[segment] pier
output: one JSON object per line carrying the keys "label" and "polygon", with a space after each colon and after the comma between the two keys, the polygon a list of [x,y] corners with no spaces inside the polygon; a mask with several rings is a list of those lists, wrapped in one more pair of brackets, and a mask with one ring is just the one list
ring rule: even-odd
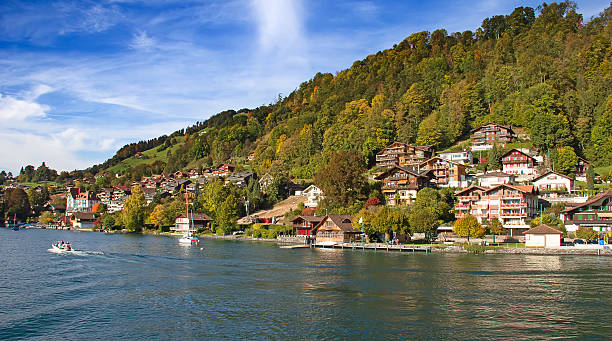
{"label": "pier", "polygon": [[432,253],[431,246],[409,245],[397,245],[381,243],[346,243],[326,244],[316,243],[311,245],[311,247],[320,248],[346,249],[359,250],[389,251],[418,253]]}

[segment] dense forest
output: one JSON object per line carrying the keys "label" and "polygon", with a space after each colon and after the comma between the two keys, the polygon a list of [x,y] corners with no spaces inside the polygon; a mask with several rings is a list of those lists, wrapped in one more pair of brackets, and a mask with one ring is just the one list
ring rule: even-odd
{"label": "dense forest", "polygon": [[253,167],[258,173],[275,172],[296,178],[312,179],[327,162],[333,151],[350,150],[360,152],[365,168],[373,167],[376,153],[393,141],[434,145],[439,151],[451,147],[469,138],[469,130],[489,121],[510,125],[522,131],[526,144],[549,156],[559,150],[585,157],[597,165],[609,165],[612,159],[612,29],[609,24],[612,6],[586,23],[573,2],[541,4],[538,8],[519,7],[509,14],[486,18],[475,32],[470,31],[450,33],[443,29],[414,33],[392,48],[370,55],[335,75],[319,73],[286,97],[279,97],[276,102],[253,109],[228,110],[171,135],[123,147],[111,160],[90,170],[94,173],[138,151],[161,145],[166,149],[178,141],[171,136],[185,136],[180,147],[168,155],[164,170],[170,172],[186,167],[217,165],[223,162],[241,160],[251,152],[255,152]]}

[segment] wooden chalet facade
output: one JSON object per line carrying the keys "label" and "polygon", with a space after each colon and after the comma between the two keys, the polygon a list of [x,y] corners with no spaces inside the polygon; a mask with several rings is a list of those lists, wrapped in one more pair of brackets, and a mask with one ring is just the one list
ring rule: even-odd
{"label": "wooden chalet facade", "polygon": [[503,226],[508,230],[510,235],[520,235],[530,227],[527,223],[527,220],[536,216],[538,211],[538,203],[537,188],[530,185],[514,185],[502,184],[492,188],[488,188],[474,185],[455,193],[459,202],[455,206],[455,216],[458,219],[470,214],[476,217],[478,221],[482,223],[486,219],[499,219]]}
{"label": "wooden chalet facade", "polygon": [[507,144],[512,142],[515,137],[515,134],[511,127],[509,127],[494,123],[487,123],[471,131],[472,149],[473,151],[486,150],[492,149],[494,143],[504,146]]}
{"label": "wooden chalet facade", "polygon": [[353,228],[352,223],[352,217],[349,215],[326,215],[312,230],[312,235],[315,236],[317,244],[335,243],[351,242],[360,241],[362,232]]}
{"label": "wooden chalet facade", "polygon": [[608,190],[600,193],[584,203],[567,208],[561,212],[561,217],[565,224],[568,231],[574,231],[583,226],[592,228],[596,231],[603,232],[612,232],[612,190]]}
{"label": "wooden chalet facade", "polygon": [[312,229],[318,225],[322,221],[324,217],[320,216],[299,216],[292,220],[292,226],[294,231],[296,235],[303,235],[310,236]]}
{"label": "wooden chalet facade", "polygon": [[403,166],[416,164],[432,157],[435,151],[432,146],[415,146],[400,142],[395,142],[385,148],[376,155],[376,164],[378,167],[389,168],[396,165]]}
{"label": "wooden chalet facade", "polygon": [[590,165],[590,163],[585,159],[581,157],[578,157],[578,158],[575,169],[575,173],[576,179],[582,181],[586,181],[586,176],[587,170]]}
{"label": "wooden chalet facade", "polygon": [[210,229],[210,225],[213,219],[207,215],[202,213],[189,213],[189,219],[187,218],[187,214],[183,213],[177,217],[175,221],[175,225],[171,227],[171,230],[178,232],[188,232],[189,228],[190,221],[194,223],[192,228],[199,229]]}
{"label": "wooden chalet facade", "polygon": [[503,172],[508,174],[523,175],[531,175],[535,174],[535,168],[536,160],[528,154],[517,149],[512,149],[504,154],[502,157]]}
{"label": "wooden chalet facade", "polygon": [[406,205],[411,204],[416,197],[418,191],[423,188],[428,187],[435,187],[431,180],[432,179],[431,172],[427,172],[418,173],[412,170],[398,166],[394,166],[394,167],[379,175],[374,179],[382,181],[382,192],[385,197],[386,205],[391,206]]}
{"label": "wooden chalet facade", "polygon": [[466,171],[467,166],[463,164],[455,162],[439,157],[435,157],[418,164],[417,169],[418,173],[425,171],[431,171],[433,175],[433,180],[438,187],[463,187],[467,186]]}

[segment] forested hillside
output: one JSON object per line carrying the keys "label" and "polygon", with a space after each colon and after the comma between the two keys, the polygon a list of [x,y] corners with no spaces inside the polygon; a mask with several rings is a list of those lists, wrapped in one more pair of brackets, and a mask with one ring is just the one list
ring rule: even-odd
{"label": "forested hillside", "polygon": [[[469,138],[469,130],[488,121],[520,127],[531,140],[527,142],[547,155],[562,147],[569,147],[598,166],[610,164],[612,159],[612,30],[610,26],[611,6],[593,20],[584,21],[572,2],[544,4],[537,8],[519,7],[509,14],[486,18],[476,31],[449,33],[443,29],[414,33],[390,49],[378,52],[354,63],[352,67],[337,74],[319,73],[290,94],[274,103],[251,110],[225,111],[187,129],[150,141],[124,147],[114,158],[92,169],[94,173],[116,163],[141,147],[155,147],[157,155],[175,143],[182,145],[166,155],[165,173],[184,168],[214,165],[231,160],[239,164],[251,151],[256,153],[251,167],[260,174],[271,171],[297,178],[312,179],[334,150],[356,150],[363,156],[363,166],[372,167],[376,153],[393,141],[433,145],[442,150]],[[140,174],[147,175],[153,171],[141,164]]]}

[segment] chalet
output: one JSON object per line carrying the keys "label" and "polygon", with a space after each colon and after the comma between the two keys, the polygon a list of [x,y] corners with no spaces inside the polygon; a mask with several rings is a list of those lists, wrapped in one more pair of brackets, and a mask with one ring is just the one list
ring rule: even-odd
{"label": "chalet", "polygon": [[187,218],[187,214],[183,213],[176,218],[175,225],[170,229],[177,232],[188,232],[190,220],[193,223],[192,228],[199,229],[210,229],[211,225],[210,225],[213,220],[205,214],[201,213],[189,213],[189,219]]}
{"label": "chalet", "polygon": [[473,156],[472,151],[468,150],[466,151],[459,151],[441,152],[438,156],[447,160],[448,160],[462,164],[467,165],[471,165],[474,163],[473,160]]}
{"label": "chalet", "polygon": [[97,195],[99,199],[103,204],[108,205],[112,199],[113,188],[102,188]]}
{"label": "chalet", "polygon": [[259,181],[260,188],[263,193],[265,193],[269,186],[271,186],[274,180],[273,176],[271,174],[267,173],[264,174],[264,175],[260,177],[258,181]]}
{"label": "chalet", "polygon": [[316,239],[316,243],[321,245],[347,242],[360,241],[362,232],[353,228],[352,223],[352,217],[349,215],[326,215],[312,230],[312,235],[314,235]]}
{"label": "chalet", "polygon": [[234,184],[235,186],[242,187],[247,186],[250,180],[254,177],[254,173],[244,172],[236,172],[226,177],[225,184]]}
{"label": "chalet", "polygon": [[491,219],[495,218],[499,219],[504,227],[509,230],[511,236],[520,235],[529,228],[527,220],[536,216],[538,211],[537,206],[538,201],[537,194],[537,188],[530,185],[514,185],[502,184],[492,188],[488,188],[474,185],[467,188],[456,193],[459,203],[455,205],[455,214],[456,218],[461,218],[469,214],[475,216],[481,224],[484,219]]}
{"label": "chalet", "polygon": [[519,175],[533,175],[535,172],[535,166],[536,162],[535,158],[520,150],[516,149],[512,149],[504,154],[502,157],[503,172],[505,173]]}
{"label": "chalet", "polygon": [[586,181],[586,176],[587,170],[590,165],[590,164],[586,159],[579,157],[578,158],[575,169],[575,176],[577,180],[582,181]]}
{"label": "chalet", "polygon": [[423,171],[432,171],[435,184],[440,187],[467,187],[466,170],[466,165],[452,161],[439,157],[434,157],[418,164],[417,169],[420,174]]}
{"label": "chalet", "polygon": [[176,171],[174,174],[174,176],[176,179],[187,178],[191,175],[190,174],[186,172],[180,171]]}
{"label": "chalet", "polygon": [[569,194],[573,188],[573,180],[569,177],[565,175],[551,171],[548,171],[532,179],[531,178],[531,183],[538,188],[539,192],[547,197],[558,197],[558,195],[564,193]]}
{"label": "chalet", "polygon": [[477,175],[476,176],[477,181],[479,186],[488,187],[493,187],[502,184],[515,184],[515,175],[496,171],[493,172],[489,172]]}
{"label": "chalet", "polygon": [[148,206],[151,202],[152,202],[154,197],[157,192],[157,190],[152,188],[142,188],[142,190],[145,200]]}
{"label": "chalet", "polygon": [[431,180],[431,172],[418,173],[412,170],[398,166],[394,166],[394,167],[375,177],[376,180],[382,181],[382,192],[385,197],[387,206],[391,206],[406,205],[411,203],[416,197],[418,191],[426,187],[432,187],[434,186]]}
{"label": "chalet", "polygon": [[608,190],[600,193],[584,203],[567,208],[561,212],[561,218],[564,222],[568,231],[574,231],[583,226],[590,227],[599,232],[612,232],[612,190]]}
{"label": "chalet", "polygon": [[195,169],[191,169],[191,170],[187,172],[189,178],[194,179],[196,179],[200,177],[200,176],[199,172]]}
{"label": "chalet", "polygon": [[307,199],[304,203],[305,208],[306,207],[318,207],[319,202],[323,199],[324,199],[324,194],[322,190],[318,187],[314,185],[310,185],[310,186],[305,189],[305,190],[300,192],[296,192],[296,195],[302,195],[307,197]]}
{"label": "chalet", "polygon": [[139,159],[143,157],[144,156],[142,152],[136,152],[134,155],[135,158],[139,158]]}
{"label": "chalet", "polygon": [[49,201],[42,207],[46,210],[58,215],[61,214],[65,214],[66,210],[66,206],[64,204],[56,203]]}
{"label": "chalet", "polygon": [[299,216],[292,220],[292,224],[294,231],[296,235],[307,235],[307,236],[311,235],[311,230],[315,227],[322,221],[324,217],[320,216]]}
{"label": "chalet", "polygon": [[551,227],[543,224],[525,231],[525,247],[532,247],[556,248],[560,247],[561,241],[562,232]]}
{"label": "chalet", "polygon": [[70,215],[70,221],[72,224],[72,228],[79,229],[90,229],[95,227],[94,223],[96,219],[93,213],[89,212],[90,213],[80,212],[75,212]]}
{"label": "chalet", "polygon": [[504,146],[509,143],[515,138],[515,134],[512,128],[494,123],[487,123],[471,131],[472,149],[474,151],[487,150],[492,149],[494,143]]}
{"label": "chalet", "polygon": [[425,160],[433,156],[434,152],[434,148],[431,146],[415,146],[400,142],[395,142],[385,148],[376,155],[376,166],[386,168],[392,167],[395,165],[403,166],[416,164]]}
{"label": "chalet", "polygon": [[224,177],[228,176],[230,174],[234,171],[235,167],[235,165],[233,164],[222,164],[222,165],[217,168],[217,169],[212,172],[213,176]]}
{"label": "chalet", "polygon": [[254,160],[255,156],[255,152],[250,152],[252,153],[249,153],[247,157],[247,161],[251,161]]}

